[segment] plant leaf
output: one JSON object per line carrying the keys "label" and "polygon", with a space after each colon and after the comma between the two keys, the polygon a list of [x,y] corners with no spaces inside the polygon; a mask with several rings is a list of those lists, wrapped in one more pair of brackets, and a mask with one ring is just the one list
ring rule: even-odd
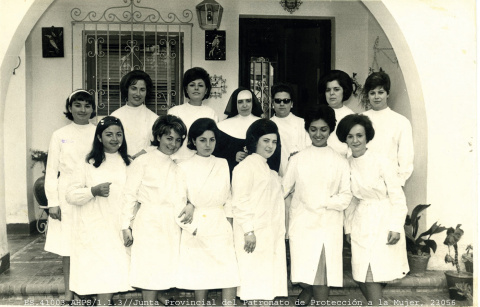
{"label": "plant leaf", "polygon": [[[437,249],[437,245],[435,241],[433,240],[425,240],[424,242],[427,247],[433,251],[433,253],[435,253]],[[429,250],[428,252],[430,252]]]}
{"label": "plant leaf", "polygon": [[447,229],[446,228],[446,227],[441,226],[440,223],[438,226],[436,221],[430,228],[430,229],[426,231],[419,235],[419,237],[425,236],[429,236],[434,234],[439,233]]}
{"label": "plant leaf", "polygon": [[419,214],[424,210],[430,206],[432,205],[430,204],[421,204],[419,205],[418,205],[413,209],[411,217],[411,223],[413,227],[413,234],[415,237],[418,231],[418,222],[420,218]]}

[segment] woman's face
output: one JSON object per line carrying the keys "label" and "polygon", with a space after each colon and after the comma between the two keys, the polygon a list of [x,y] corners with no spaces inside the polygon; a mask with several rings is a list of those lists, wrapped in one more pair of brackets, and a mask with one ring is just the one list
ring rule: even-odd
{"label": "woman's face", "polygon": [[237,96],[237,105],[238,113],[242,116],[248,116],[251,114],[252,110],[252,96],[251,92],[247,90],[242,90],[244,91],[239,92]]}
{"label": "woman's face", "polygon": [[145,99],[147,92],[146,84],[144,80],[137,80],[133,85],[133,83],[129,86],[128,91],[128,96],[127,105],[133,107],[138,107],[142,105],[145,101]]}
{"label": "woman's face", "polygon": [[216,140],[214,132],[210,130],[206,130],[203,134],[197,137],[193,142],[196,147],[197,153],[200,156],[205,157],[209,157],[212,153],[215,148],[216,142]]}
{"label": "woman's face", "polygon": [[309,127],[308,131],[309,137],[310,137],[312,141],[312,145],[316,147],[323,147],[327,146],[327,141],[330,134],[330,129],[327,123],[322,119],[318,119],[318,120],[312,122]]}
{"label": "woman's face", "polygon": [[330,82],[327,82],[325,92],[326,100],[330,107],[335,108],[333,109],[339,108],[343,106],[343,89],[340,85],[337,80],[334,80]]}
{"label": "woman's face", "polygon": [[274,104],[275,116],[280,118],[284,118],[289,115],[293,106],[293,102],[291,101],[291,97],[289,93],[285,92],[279,92],[275,94],[274,99]]}
{"label": "woman's face", "polygon": [[274,153],[277,146],[277,134],[273,133],[271,134],[267,134],[260,137],[257,144],[256,149],[256,153],[265,158],[266,159],[270,158],[273,154]]}
{"label": "woman's face", "polygon": [[104,152],[109,153],[113,153],[117,152],[120,147],[123,143],[124,137],[121,127],[117,125],[111,125],[102,132],[101,137],[98,137],[104,148]]}
{"label": "woman's face", "polygon": [[85,125],[89,123],[89,120],[93,111],[93,106],[89,103],[85,101],[81,100],[76,100],[72,102],[71,106],[69,106],[69,110],[73,117],[73,121],[77,124],[81,125]]}
{"label": "woman's face", "polygon": [[349,147],[352,151],[353,158],[354,157],[359,157],[363,155],[366,151],[366,143],[367,145],[365,129],[362,125],[356,124],[358,125],[353,126],[349,132],[346,139],[346,142]]}
{"label": "woman's face", "polygon": [[171,155],[178,151],[182,144],[182,138],[177,132],[172,129],[169,134],[165,134],[156,137],[159,142],[158,150],[159,150],[166,155]]}
{"label": "woman's face", "polygon": [[368,94],[369,101],[371,105],[373,110],[378,111],[382,110],[387,108],[387,99],[389,96],[386,90],[381,86],[378,86],[374,89],[369,91]]}
{"label": "woman's face", "polygon": [[186,91],[187,91],[190,100],[195,101],[202,101],[205,96],[207,89],[205,83],[202,79],[197,79],[193,81],[189,83],[188,83]]}

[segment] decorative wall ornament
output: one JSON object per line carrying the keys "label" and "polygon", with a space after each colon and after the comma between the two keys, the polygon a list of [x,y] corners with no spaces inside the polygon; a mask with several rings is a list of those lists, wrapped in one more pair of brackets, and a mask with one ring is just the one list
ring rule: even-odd
{"label": "decorative wall ornament", "polygon": [[302,1],[300,0],[281,0],[280,3],[281,5],[284,9],[292,14],[294,12],[299,9],[299,8],[302,3]]}
{"label": "decorative wall ornament", "polygon": [[44,58],[59,57],[64,57],[64,44],[63,27],[57,27],[51,26],[53,27],[46,27],[42,28],[42,54]]}
{"label": "decorative wall ornament", "polygon": [[226,31],[219,31],[215,30],[213,31],[205,31],[205,60],[226,60]]}
{"label": "decorative wall ornament", "polygon": [[226,83],[226,79],[223,79],[222,76],[212,75],[214,76],[210,76],[211,85],[212,85],[211,91],[210,93],[210,97],[217,98],[222,98],[222,94],[226,93],[226,87],[227,89]]}
{"label": "decorative wall ornament", "polygon": [[107,8],[99,18],[94,10],[89,12],[83,17],[79,17],[83,14],[79,8],[75,8],[71,10],[71,16],[72,20],[77,22],[88,21],[99,22],[97,21],[118,22],[143,23],[155,23],[182,24],[189,23],[193,18],[193,13],[190,9],[185,9],[182,14],[183,20],[182,20],[174,13],[168,13],[166,18],[162,17],[161,13],[156,9],[149,7],[143,7],[134,3],[141,3],[141,0],[124,0],[122,1],[128,5]]}
{"label": "decorative wall ornament", "polygon": [[[390,62],[397,65],[397,69],[399,67],[399,63],[393,48],[380,48],[378,47],[379,43],[379,38],[377,35],[373,48],[374,51],[373,60],[371,67],[369,67],[369,74],[370,74],[376,71],[383,71],[382,67],[378,65],[377,57],[378,53],[382,53]],[[393,54],[390,55],[386,52],[390,50]]]}

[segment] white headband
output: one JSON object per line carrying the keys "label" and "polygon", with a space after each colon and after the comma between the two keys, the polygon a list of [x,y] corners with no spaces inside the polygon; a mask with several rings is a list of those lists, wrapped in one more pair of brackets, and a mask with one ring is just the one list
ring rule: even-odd
{"label": "white headband", "polygon": [[90,95],[90,93],[88,91],[81,89],[77,90],[76,90],[70,94],[68,100],[69,98],[69,102],[72,102],[70,101],[73,95],[80,92],[84,92]]}

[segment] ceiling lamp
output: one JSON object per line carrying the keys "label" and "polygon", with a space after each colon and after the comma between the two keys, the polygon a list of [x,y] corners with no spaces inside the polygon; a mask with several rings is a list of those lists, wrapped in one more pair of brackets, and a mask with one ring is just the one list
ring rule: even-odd
{"label": "ceiling lamp", "polygon": [[213,0],[204,0],[196,6],[196,10],[199,22],[200,28],[204,30],[214,30],[220,27],[221,20],[223,12],[223,8],[220,4]]}

